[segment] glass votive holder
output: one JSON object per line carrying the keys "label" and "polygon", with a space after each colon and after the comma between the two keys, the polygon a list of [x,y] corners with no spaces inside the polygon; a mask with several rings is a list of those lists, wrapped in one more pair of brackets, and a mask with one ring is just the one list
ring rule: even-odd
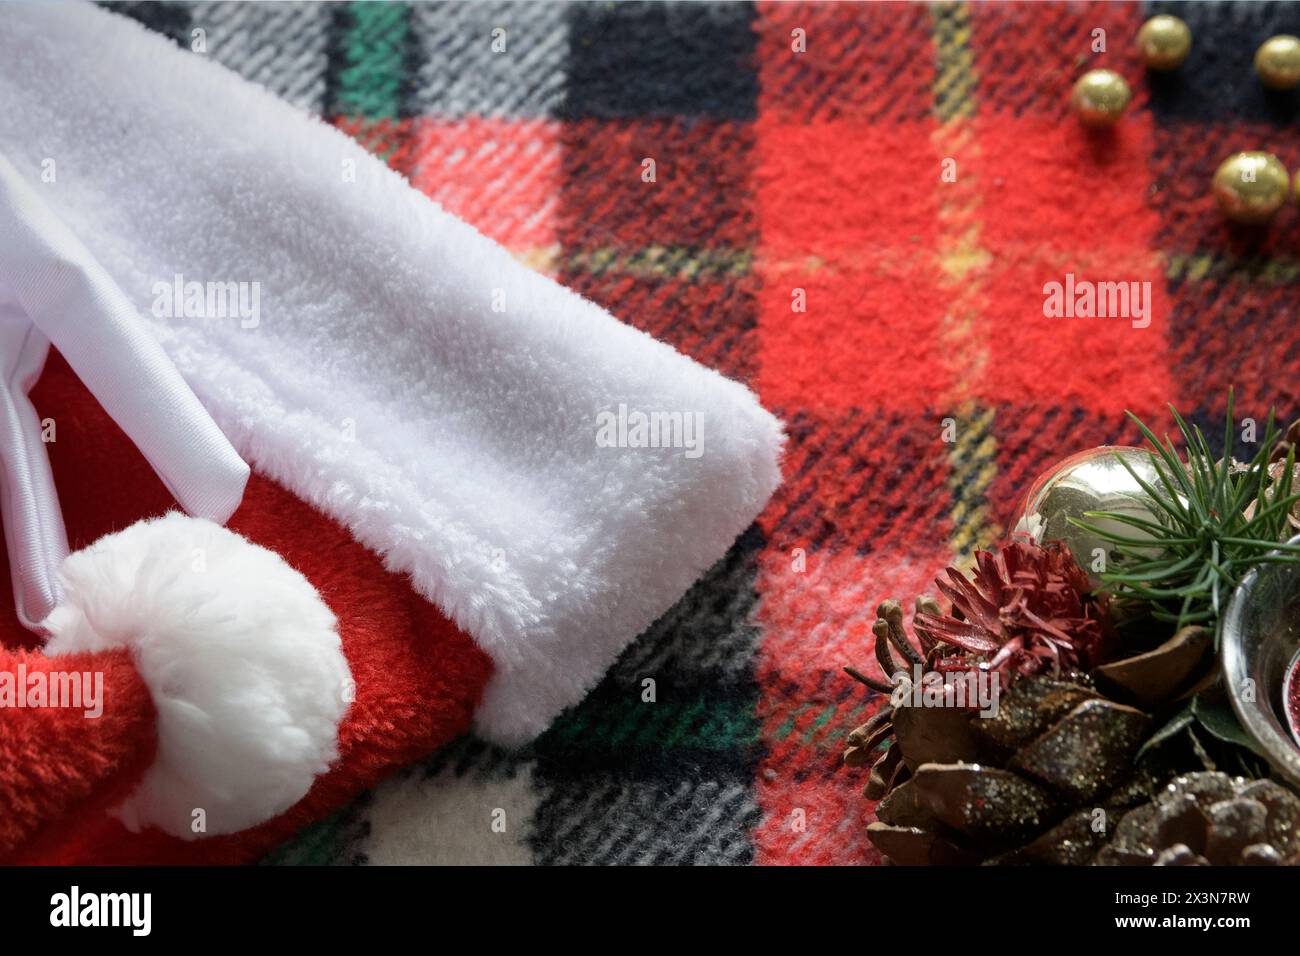
{"label": "glass votive holder", "polygon": [[[1300,745],[1297,741],[1292,698],[1295,662],[1300,655],[1300,565],[1289,563],[1264,564],[1246,576],[1232,597],[1224,616],[1221,653],[1226,687],[1233,708],[1243,727],[1276,770],[1294,786],[1300,787]],[[1300,543],[1300,535],[1289,543]]]}

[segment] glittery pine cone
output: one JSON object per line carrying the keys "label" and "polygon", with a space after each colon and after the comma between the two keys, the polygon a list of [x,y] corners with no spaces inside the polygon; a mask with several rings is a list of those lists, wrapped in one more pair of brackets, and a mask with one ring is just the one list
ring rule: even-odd
{"label": "glittery pine cone", "polygon": [[[994,862],[1077,864],[1090,862],[1107,835],[1092,828],[1090,814],[1099,808],[1118,817],[1125,809],[1152,798],[1169,772],[1157,755],[1137,756],[1154,727],[1150,714],[1110,700],[1085,683],[1027,675],[1002,692],[997,714],[988,718],[944,708],[898,708],[894,718],[899,763],[908,770],[905,781],[892,787],[877,806],[878,822],[869,825],[868,836],[891,862],[913,865]],[[963,720],[959,732],[954,733],[954,714]]]}
{"label": "glittery pine cone", "polygon": [[1300,865],[1300,796],[1270,780],[1244,780],[1217,771],[1180,775],[1163,788],[1152,801],[1130,810],[1119,822],[1113,839],[1097,856],[1096,862],[1103,865]]}
{"label": "glittery pine cone", "polygon": [[[876,661],[884,680],[847,668],[851,675],[889,698],[848,738],[844,764],[871,767],[864,796],[881,802],[867,835],[888,861],[910,865],[994,863],[1087,864],[1116,836],[1115,825],[1127,812],[1155,801],[1170,778],[1206,764],[1189,760],[1185,746],[1146,746],[1176,708],[1218,675],[1211,632],[1190,626],[1169,637],[1125,638],[1127,656],[1115,656],[1117,640],[1105,616],[1106,606],[1089,592],[1087,580],[1064,547],[1017,541],[978,555],[973,580],[951,569],[941,587],[954,606],[946,615],[932,598],[918,598],[912,638],[906,632],[902,607],[895,600],[881,603],[873,629]],[[920,706],[908,693],[918,668],[945,688],[975,674],[998,681],[999,695],[992,715],[971,706]]]}

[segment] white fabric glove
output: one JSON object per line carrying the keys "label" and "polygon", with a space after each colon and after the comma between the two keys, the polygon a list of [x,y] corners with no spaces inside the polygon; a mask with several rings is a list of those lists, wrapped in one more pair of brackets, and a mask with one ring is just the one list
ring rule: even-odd
{"label": "white fabric glove", "polygon": [[68,542],[37,414],[28,397],[53,343],[101,404],[145,456],[182,508],[192,515],[224,523],[239,506],[250,470],[216,425],[149,332],[121,289],[0,153],[0,382],[0,504],[18,615],[24,625],[40,632],[43,619],[60,603],[59,566],[68,553]]}

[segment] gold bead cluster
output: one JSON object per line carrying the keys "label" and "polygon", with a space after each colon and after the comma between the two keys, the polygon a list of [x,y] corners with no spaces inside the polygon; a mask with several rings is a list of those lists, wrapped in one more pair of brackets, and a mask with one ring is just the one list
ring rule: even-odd
{"label": "gold bead cluster", "polygon": [[[1218,168],[1213,179],[1213,193],[1223,214],[1233,221],[1255,225],[1268,222],[1294,193],[1300,200],[1300,173],[1293,185],[1286,167],[1270,152],[1250,151],[1232,154]],[[1112,70],[1098,69],[1086,72],[1073,87],[1072,106],[1079,119],[1091,128],[1112,126],[1122,117],[1131,100],[1131,90],[1122,76]],[[1179,68],[1190,53],[1193,38],[1187,24],[1176,16],[1160,15],[1148,19],[1137,33],[1137,45],[1147,69],[1163,73]],[[1266,40],[1259,48],[1253,62],[1261,83],[1270,90],[1290,90],[1300,85],[1300,37],[1279,34]]]}

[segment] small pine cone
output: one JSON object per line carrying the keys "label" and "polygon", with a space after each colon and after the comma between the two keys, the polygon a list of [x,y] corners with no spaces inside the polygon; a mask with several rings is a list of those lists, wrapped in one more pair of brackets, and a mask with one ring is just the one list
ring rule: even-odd
{"label": "small pine cone", "polygon": [[1102,865],[1300,865],[1300,797],[1271,780],[1247,780],[1212,771],[1186,774],[1175,778],[1150,802],[1129,811],[1118,823],[1113,841],[1099,852],[1096,862]]}

